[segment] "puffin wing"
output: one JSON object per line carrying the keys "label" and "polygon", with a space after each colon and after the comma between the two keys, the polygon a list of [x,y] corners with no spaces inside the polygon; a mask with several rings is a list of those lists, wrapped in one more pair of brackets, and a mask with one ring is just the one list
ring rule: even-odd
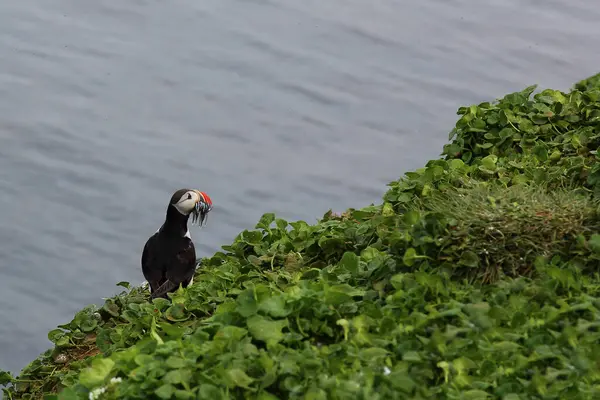
{"label": "puffin wing", "polygon": [[166,297],[166,293],[173,291],[179,287],[179,284],[177,284],[169,280],[167,280],[160,286],[155,290],[152,291],[151,295],[151,299],[157,298],[160,297]]}
{"label": "puffin wing", "polygon": [[166,276],[167,280],[163,283],[155,290],[152,291],[152,298],[164,296],[168,293],[178,288],[181,283],[185,288],[192,281],[196,265],[196,258],[195,247],[191,239],[187,238],[184,238],[184,244],[181,248],[175,255],[166,272]]}
{"label": "puffin wing", "polygon": [[166,279],[164,268],[161,261],[156,252],[158,233],[156,233],[148,239],[144,246],[141,259],[141,265],[143,274],[149,284],[151,293],[155,292]]}

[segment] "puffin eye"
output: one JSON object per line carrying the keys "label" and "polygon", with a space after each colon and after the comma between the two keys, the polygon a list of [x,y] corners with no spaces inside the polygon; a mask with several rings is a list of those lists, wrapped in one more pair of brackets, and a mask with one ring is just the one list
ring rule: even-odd
{"label": "puffin eye", "polygon": [[188,193],[187,199],[191,199],[192,197],[190,193]]}

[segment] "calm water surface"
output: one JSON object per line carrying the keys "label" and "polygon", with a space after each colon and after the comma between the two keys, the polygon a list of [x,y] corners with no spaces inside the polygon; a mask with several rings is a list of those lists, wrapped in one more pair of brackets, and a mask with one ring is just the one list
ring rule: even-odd
{"label": "calm water surface", "polygon": [[330,208],[337,210],[377,203],[390,181],[439,154],[456,119],[455,111],[459,106],[492,99],[533,84],[566,90],[575,82],[599,71],[600,3],[581,0],[487,0],[372,1],[354,0],[258,1],[138,0],[134,1],[26,0],[0,2],[0,306],[0,368],[16,372],[48,347],[47,332],[70,319],[81,307],[117,293],[116,281],[142,282],[139,259],[144,241],[161,225],[171,192],[181,187],[197,187],[209,193],[216,204],[206,229],[191,231],[201,257],[211,254],[245,228],[252,228],[263,212],[275,212],[284,218],[314,221]]}

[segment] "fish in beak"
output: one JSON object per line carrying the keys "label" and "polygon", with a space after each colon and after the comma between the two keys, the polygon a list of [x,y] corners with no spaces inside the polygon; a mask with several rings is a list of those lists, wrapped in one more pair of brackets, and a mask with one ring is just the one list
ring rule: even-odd
{"label": "fish in beak", "polygon": [[204,192],[197,190],[193,191],[198,194],[198,198],[195,204],[194,210],[192,212],[192,223],[197,223],[199,227],[206,224],[208,213],[213,209],[213,204],[211,198]]}

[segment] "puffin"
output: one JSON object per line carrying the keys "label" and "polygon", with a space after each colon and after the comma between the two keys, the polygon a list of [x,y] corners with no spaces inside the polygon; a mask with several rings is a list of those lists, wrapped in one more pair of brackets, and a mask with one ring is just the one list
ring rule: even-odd
{"label": "puffin", "polygon": [[191,285],[196,267],[196,256],[195,247],[188,228],[188,219],[192,215],[192,223],[196,222],[200,226],[206,222],[208,213],[212,210],[213,204],[211,199],[206,193],[199,190],[183,188],[174,192],[167,207],[166,217],[162,225],[146,242],[143,249],[141,259],[141,266],[143,274],[149,285],[151,295],[150,300],[161,297],[167,299],[167,293],[177,290],[180,285],[185,288]]}

